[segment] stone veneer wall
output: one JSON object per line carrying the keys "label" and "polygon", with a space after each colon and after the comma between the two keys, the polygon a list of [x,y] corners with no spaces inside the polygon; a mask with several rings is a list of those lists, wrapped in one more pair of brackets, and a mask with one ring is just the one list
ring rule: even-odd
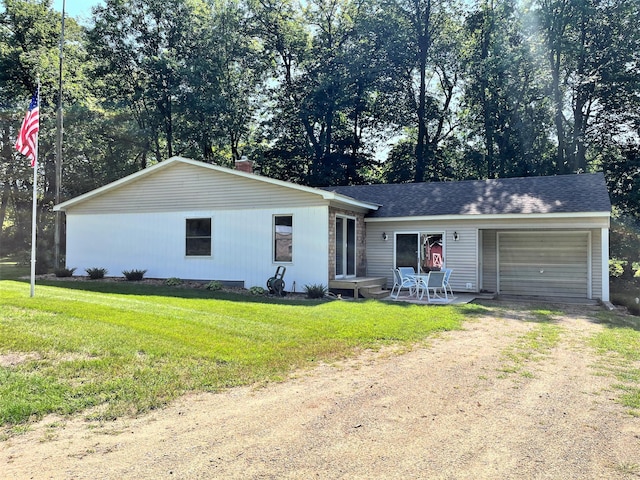
{"label": "stone veneer wall", "polygon": [[335,256],[336,252],[335,245],[335,223],[336,215],[355,217],[356,221],[356,276],[366,276],[366,233],[364,219],[364,214],[346,210],[338,209],[330,207],[329,212],[329,260],[328,258],[329,280],[335,280]]}

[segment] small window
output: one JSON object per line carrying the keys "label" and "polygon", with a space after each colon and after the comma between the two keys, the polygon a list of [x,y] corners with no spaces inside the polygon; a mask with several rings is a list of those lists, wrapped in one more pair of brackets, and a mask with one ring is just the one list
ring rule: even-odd
{"label": "small window", "polygon": [[198,218],[194,219],[186,219],[186,256],[211,256],[211,218]]}
{"label": "small window", "polygon": [[287,215],[285,216],[274,216],[274,262],[292,262],[292,215]]}

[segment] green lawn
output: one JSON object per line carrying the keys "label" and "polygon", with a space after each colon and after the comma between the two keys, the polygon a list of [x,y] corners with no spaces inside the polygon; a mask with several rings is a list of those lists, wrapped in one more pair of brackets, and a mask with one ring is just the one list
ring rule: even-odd
{"label": "green lawn", "polygon": [[612,374],[621,382],[613,386],[621,392],[619,401],[629,408],[629,413],[635,416],[640,416],[640,321],[637,317],[629,318],[624,318],[624,322],[614,315],[600,315],[609,328],[596,335],[591,342],[603,358],[603,363],[607,372]]}
{"label": "green lawn", "polygon": [[391,344],[409,346],[424,339],[434,332],[459,328],[464,316],[483,309],[477,306],[457,307],[449,306],[429,307],[372,301],[340,301],[278,300],[225,293],[149,286],[122,282],[78,282],[37,284],[35,297],[30,299],[28,282],[4,280],[0,284],[0,424],[8,426],[35,420],[48,413],[71,414],[88,410],[94,418],[110,418],[143,412],[158,407],[188,391],[215,391],[227,387],[282,379],[294,369],[350,356],[362,349]]}

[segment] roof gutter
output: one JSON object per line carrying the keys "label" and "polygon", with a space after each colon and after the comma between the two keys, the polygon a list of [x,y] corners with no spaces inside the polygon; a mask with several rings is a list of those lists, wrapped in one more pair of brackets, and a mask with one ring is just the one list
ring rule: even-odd
{"label": "roof gutter", "polygon": [[365,218],[365,222],[376,223],[411,221],[436,221],[459,220],[506,220],[511,219],[515,220],[526,219],[572,218],[591,218],[595,217],[610,218],[610,212],[570,212],[568,213],[549,213],[489,214],[470,214],[448,215],[415,216],[395,217],[369,217]]}

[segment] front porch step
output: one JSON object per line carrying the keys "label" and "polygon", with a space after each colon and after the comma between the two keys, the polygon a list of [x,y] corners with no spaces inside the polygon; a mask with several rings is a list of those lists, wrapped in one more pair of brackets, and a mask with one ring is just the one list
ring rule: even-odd
{"label": "front porch step", "polygon": [[[336,290],[352,290],[354,299],[365,295],[362,290],[368,289],[374,291],[377,289],[381,290],[386,286],[387,280],[385,277],[353,277],[353,278],[329,280],[329,288],[331,291]],[[366,297],[370,299],[374,297]]]}
{"label": "front porch step", "polygon": [[391,291],[384,289],[382,285],[375,285],[373,286],[364,287],[360,288],[359,293],[365,298],[381,299],[389,296]]}

